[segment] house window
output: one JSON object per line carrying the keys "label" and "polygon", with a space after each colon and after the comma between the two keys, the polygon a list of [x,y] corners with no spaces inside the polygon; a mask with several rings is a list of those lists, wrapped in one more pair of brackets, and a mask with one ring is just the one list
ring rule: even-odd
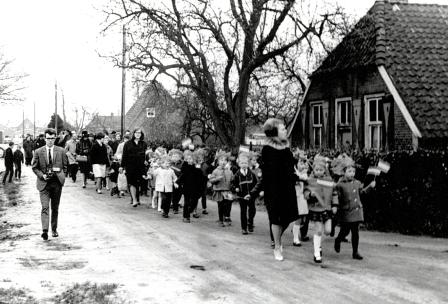
{"label": "house window", "polygon": [[312,106],[312,119],[313,139],[313,143],[314,147],[320,147],[322,143],[322,104],[315,104],[313,105]]}
{"label": "house window", "polygon": [[366,140],[365,144],[366,148],[380,150],[382,147],[382,121],[380,120],[380,116],[381,96],[376,96],[374,97],[368,97],[365,99],[366,105],[365,103],[366,115]]}
{"label": "house window", "polygon": [[349,99],[344,99],[346,100],[338,100],[337,103],[338,123],[338,125],[346,125],[344,126],[350,125],[351,121],[350,101]]}
{"label": "house window", "polygon": [[335,98],[335,114],[335,148],[341,148],[347,146],[352,146],[352,132],[351,125],[352,113],[351,109],[352,105],[351,104],[352,102],[350,97],[346,97],[342,98]]}

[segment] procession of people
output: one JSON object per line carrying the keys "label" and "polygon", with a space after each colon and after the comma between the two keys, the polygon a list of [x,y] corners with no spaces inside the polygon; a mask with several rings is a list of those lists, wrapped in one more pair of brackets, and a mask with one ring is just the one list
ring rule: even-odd
{"label": "procession of people", "polygon": [[[218,204],[217,225],[221,227],[232,226],[232,207],[235,202],[240,206],[239,215],[242,235],[248,235],[254,232],[257,206],[264,205],[268,214],[271,244],[275,260],[282,261],[284,257],[282,235],[291,226],[294,238],[293,246],[300,247],[302,242],[310,239],[307,235],[310,222],[314,227],[313,244],[313,258],[315,263],[322,263],[322,239],[324,235],[334,235],[335,221],[342,227],[334,241],[334,251],[340,252],[341,244],[350,232],[352,240],[352,258],[358,260],[364,259],[359,252],[359,226],[363,219],[363,207],[359,195],[374,188],[375,180],[365,186],[355,178],[356,164],[348,155],[342,154],[332,160],[320,155],[310,156],[299,150],[290,148],[284,123],[280,119],[270,118],[263,126],[267,141],[260,151],[250,151],[243,149],[236,153],[222,149],[211,149],[207,147],[195,147],[188,138],[175,147],[155,146],[146,140],[142,128],[126,132],[124,136],[114,131],[109,134],[105,131],[94,134],[85,130],[79,135],[64,129],[57,137],[55,129],[48,129],[34,143],[29,136],[23,143],[25,155],[7,150],[5,159],[6,171],[2,183],[14,175],[14,163],[20,179],[20,163],[30,164],[36,176],[41,205],[42,238],[47,241],[50,228],[52,237],[58,237],[58,216],[62,190],[66,177],[77,183],[78,169],[81,175],[81,187],[89,190],[93,184],[97,195],[109,193],[112,199],[127,197],[132,208],[142,205],[142,196],[148,197],[146,207],[152,208],[164,218],[176,217],[182,208],[181,218],[184,223],[191,223],[190,217],[199,218],[207,215],[207,196]],[[40,143],[43,138],[45,144]]]}

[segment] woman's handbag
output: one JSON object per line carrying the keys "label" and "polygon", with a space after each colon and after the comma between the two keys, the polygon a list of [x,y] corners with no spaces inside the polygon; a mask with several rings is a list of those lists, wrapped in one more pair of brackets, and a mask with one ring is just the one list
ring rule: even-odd
{"label": "woman's handbag", "polygon": [[76,161],[79,162],[87,162],[87,156],[83,155],[77,155],[76,157]]}

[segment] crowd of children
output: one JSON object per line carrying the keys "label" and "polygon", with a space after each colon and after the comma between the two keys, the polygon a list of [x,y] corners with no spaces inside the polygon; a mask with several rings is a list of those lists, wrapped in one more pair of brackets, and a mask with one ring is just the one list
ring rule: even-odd
{"label": "crowd of children", "polygon": [[[222,227],[231,226],[232,202],[238,202],[240,210],[241,233],[245,235],[254,232],[254,220],[256,213],[256,201],[264,199],[254,194],[254,190],[262,179],[262,167],[258,162],[258,154],[254,152],[240,152],[236,157],[225,151],[217,151],[211,159],[210,150],[202,148],[196,149],[190,144],[180,149],[172,149],[168,151],[161,146],[153,150],[149,147],[146,153],[146,175],[142,176],[143,182],[138,193],[151,197],[149,207],[157,209],[163,218],[169,218],[170,210],[177,215],[182,207],[182,222],[191,224],[190,217],[199,218],[198,201],[202,203],[202,214],[207,214],[207,191],[213,190],[212,198],[218,205],[218,225]],[[295,174],[297,178],[296,188],[298,217],[292,226],[293,238],[293,246],[301,246],[301,242],[308,239],[307,235],[309,222],[314,226],[313,245],[313,256],[316,263],[322,263],[322,239],[324,235],[334,235],[335,221],[339,222],[341,228],[334,242],[334,250],[339,253],[341,244],[350,232],[354,259],[363,259],[358,250],[359,238],[359,225],[363,220],[363,209],[360,199],[360,194],[376,186],[372,181],[366,188],[354,178],[356,166],[352,159],[344,154],[340,155],[331,162],[326,158],[319,155],[310,160],[303,151],[297,150],[294,154],[296,161]],[[112,190],[111,195],[122,194],[126,191],[126,177],[119,173],[119,158],[112,158],[108,176],[110,180]],[[179,204],[183,195],[183,206]]]}

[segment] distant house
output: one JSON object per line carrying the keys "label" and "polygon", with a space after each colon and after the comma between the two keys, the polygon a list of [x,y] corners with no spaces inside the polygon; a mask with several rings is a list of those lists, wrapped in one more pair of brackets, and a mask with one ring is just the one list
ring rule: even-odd
{"label": "distant house", "polygon": [[263,127],[258,125],[250,125],[246,127],[246,133],[244,145],[260,146],[264,146],[266,138],[264,131],[263,133]]}
{"label": "distant house", "polygon": [[344,146],[382,150],[429,148],[447,146],[448,142],[448,6],[428,4],[411,4],[406,1],[391,1],[376,1],[374,5],[337,47],[333,50],[312,75],[300,109],[289,132],[293,145],[305,148],[336,148]]}
{"label": "distant house", "polygon": [[84,128],[84,129],[94,133],[102,132],[106,131],[109,133],[113,131],[115,131],[119,132],[121,129],[121,116],[112,114],[110,116],[94,115],[92,119]]}
{"label": "distant house", "polygon": [[156,82],[149,83],[126,114],[125,123],[126,129],[132,130],[136,128],[142,128],[145,135],[145,139],[149,141],[158,141],[181,142],[182,136],[182,128],[185,118],[185,110],[178,100],[174,99],[160,83]]}

